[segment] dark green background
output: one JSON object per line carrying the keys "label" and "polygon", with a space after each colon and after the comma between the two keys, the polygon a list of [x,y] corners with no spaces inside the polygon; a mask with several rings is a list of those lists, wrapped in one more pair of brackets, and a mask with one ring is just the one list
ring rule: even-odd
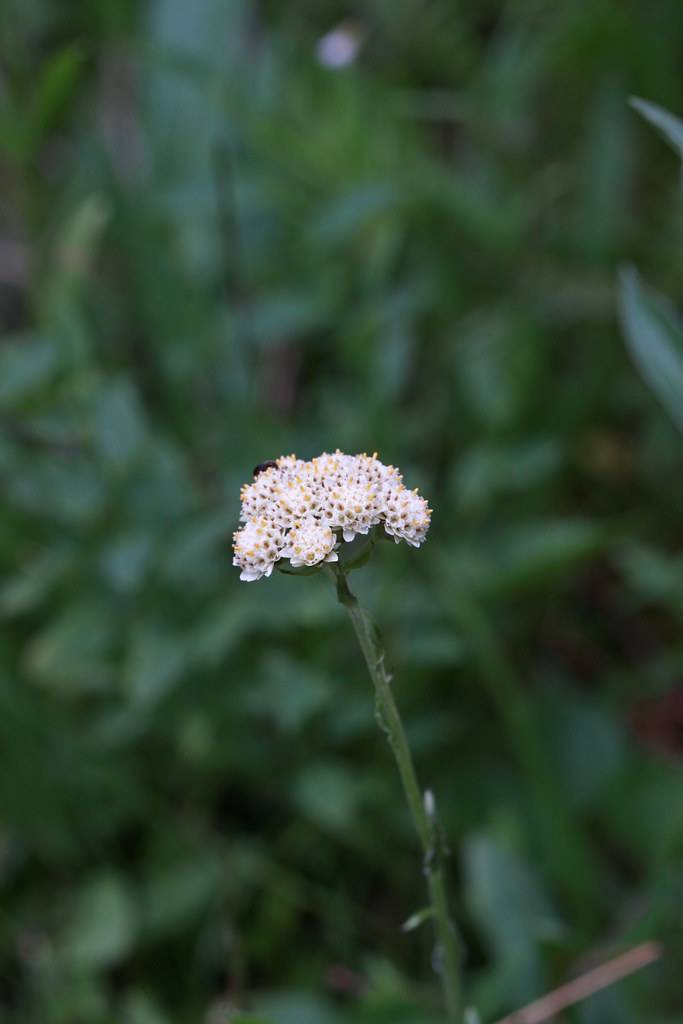
{"label": "dark green background", "polygon": [[[222,1024],[242,1018],[271,1024],[434,1024],[439,1018],[428,925],[404,935],[399,927],[424,901],[419,857],[388,750],[375,725],[370,686],[332,587],[320,577],[240,584],[229,553],[240,490],[254,463],[293,451],[307,459],[325,449],[376,450],[428,496],[435,510],[428,544],[418,551],[384,545],[354,584],[384,629],[422,781],[433,788],[452,850],[448,868],[454,907],[467,943],[467,991],[488,1023],[589,965],[649,937],[665,944],[662,962],[566,1017],[581,1024],[675,1024],[683,1015],[683,807],[681,781],[683,718],[683,444],[631,366],[615,317],[615,269],[628,259],[673,299],[683,299],[679,170],[674,156],[627,106],[634,93],[682,113],[683,7],[679,0],[581,0],[297,2],[4,0],[0,17],[0,460],[0,1021],[30,1024]],[[315,62],[316,40],[346,16],[357,17],[365,38],[356,66],[334,73]]]}

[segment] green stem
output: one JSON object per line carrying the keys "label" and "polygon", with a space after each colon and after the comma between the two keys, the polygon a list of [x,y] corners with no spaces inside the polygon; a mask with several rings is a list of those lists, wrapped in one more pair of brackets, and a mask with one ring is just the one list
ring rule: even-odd
{"label": "green stem", "polygon": [[391,687],[392,676],[387,668],[384,649],[376,627],[361,607],[349,587],[347,577],[340,565],[330,566],[330,574],[336,583],[338,599],[347,609],[375,688],[378,719],[386,734],[394,754],[403,787],[424,854],[424,869],[427,880],[437,943],[435,963],[443,988],[449,1024],[463,1024],[464,1012],[461,982],[461,957],[459,940],[448,911],[443,865],[445,846],[440,836],[433,807],[433,798],[423,799],[414,766],[411,752]]}

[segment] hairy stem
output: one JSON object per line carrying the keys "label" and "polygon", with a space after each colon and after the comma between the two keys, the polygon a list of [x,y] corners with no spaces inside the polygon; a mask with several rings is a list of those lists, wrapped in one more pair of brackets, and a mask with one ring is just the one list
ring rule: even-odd
{"label": "hairy stem", "polygon": [[431,794],[422,796],[414,766],[411,752],[391,687],[392,678],[386,664],[386,657],[380,636],[374,624],[359,604],[349,587],[347,577],[340,565],[330,566],[329,573],[336,583],[338,599],[347,609],[375,688],[377,716],[392,748],[412,817],[424,854],[424,870],[427,880],[437,943],[434,960],[434,965],[442,983],[449,1024],[463,1024],[464,1012],[461,983],[461,959],[460,942],[448,911],[443,865],[446,849],[438,827]]}

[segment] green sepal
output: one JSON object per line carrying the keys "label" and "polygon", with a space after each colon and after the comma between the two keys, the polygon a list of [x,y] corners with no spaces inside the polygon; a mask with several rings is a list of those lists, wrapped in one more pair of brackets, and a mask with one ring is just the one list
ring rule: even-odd
{"label": "green sepal", "polygon": [[294,567],[287,561],[283,560],[276,563],[276,569],[286,575],[299,576],[309,576],[318,573],[321,569],[324,563],[313,566],[302,566]]}

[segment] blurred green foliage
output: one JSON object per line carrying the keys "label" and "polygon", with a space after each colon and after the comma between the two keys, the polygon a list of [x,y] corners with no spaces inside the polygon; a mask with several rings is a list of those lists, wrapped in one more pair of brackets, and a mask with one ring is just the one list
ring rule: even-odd
{"label": "blurred green foliage", "polygon": [[[439,1019],[427,928],[400,932],[423,898],[419,859],[389,755],[374,725],[369,684],[330,586],[320,577],[240,584],[229,560],[240,486],[255,463],[293,450],[307,458],[324,449],[377,450],[427,493],[436,512],[429,543],[419,552],[383,547],[355,583],[385,629],[421,778],[433,788],[451,845],[450,888],[468,947],[467,991],[488,1022],[566,979],[568,972],[650,936],[665,943],[662,962],[574,1011],[577,1024],[672,1024],[683,1016],[681,900],[683,893],[683,595],[681,438],[626,356],[616,323],[615,268],[627,259],[674,302],[682,300],[681,187],[675,157],[627,106],[633,93],[681,114],[683,7],[678,0],[371,1],[366,4],[156,0],[60,5],[52,0],[5,0],[0,25],[0,475],[4,500],[0,525],[0,1020],[26,1024],[432,1024]],[[319,37],[350,16],[363,42],[355,64],[335,71],[315,59]]]}

